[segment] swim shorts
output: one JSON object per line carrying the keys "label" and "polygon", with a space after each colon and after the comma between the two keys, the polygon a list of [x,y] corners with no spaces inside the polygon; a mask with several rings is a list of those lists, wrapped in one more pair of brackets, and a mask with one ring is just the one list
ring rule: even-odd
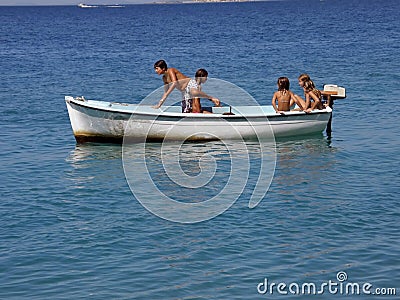
{"label": "swim shorts", "polygon": [[190,92],[190,91],[192,88],[199,89],[199,86],[196,81],[197,80],[191,79],[188,83],[185,89],[182,93],[182,112],[185,113],[190,113],[192,112],[193,104],[193,97]]}

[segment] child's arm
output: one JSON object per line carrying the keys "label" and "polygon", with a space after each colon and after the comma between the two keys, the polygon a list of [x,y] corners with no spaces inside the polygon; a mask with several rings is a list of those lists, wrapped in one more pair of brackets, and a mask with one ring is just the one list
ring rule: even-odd
{"label": "child's arm", "polygon": [[278,112],[278,109],[276,105],[277,95],[276,91],[273,95],[271,103],[275,111]]}
{"label": "child's arm", "polygon": [[308,93],[310,97],[314,100],[314,102],[311,108],[311,110],[313,110],[317,107],[320,107],[321,103],[321,102],[320,98],[311,91]]}
{"label": "child's arm", "polygon": [[310,97],[309,92],[305,92],[305,105],[304,109],[307,110],[310,106]]}
{"label": "child's arm", "polygon": [[193,95],[195,97],[202,98],[206,98],[213,102],[215,105],[216,106],[221,106],[220,101],[218,98],[208,95],[202,91],[198,89],[194,88],[191,88],[190,93],[191,91],[191,95]]}
{"label": "child's arm", "polygon": [[161,107],[166,100],[169,95],[177,85],[177,78],[175,74],[172,69],[168,69],[167,71],[172,81],[171,83],[168,83],[166,79],[165,75],[163,76],[164,88],[164,92],[162,97],[158,104],[152,107],[157,109]]}
{"label": "child's arm", "polygon": [[296,102],[295,96],[293,92],[290,91],[290,97],[291,95],[290,102],[290,107],[292,107]]}

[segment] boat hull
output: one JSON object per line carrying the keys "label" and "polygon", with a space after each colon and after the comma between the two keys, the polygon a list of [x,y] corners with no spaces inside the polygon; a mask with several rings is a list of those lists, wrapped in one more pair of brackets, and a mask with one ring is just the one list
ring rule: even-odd
{"label": "boat hull", "polygon": [[248,107],[234,107],[235,115],[222,114],[223,110],[227,111],[230,108],[217,108],[215,114],[183,114],[177,111],[177,107],[164,108],[164,111],[154,109],[148,106],[141,106],[137,105],[88,100],[78,100],[67,95],[65,98],[73,132],[78,143],[93,142],[105,142],[122,143],[120,142],[179,140],[197,141],[216,140],[243,140],[266,139],[281,137],[299,136],[323,132],[331,116],[331,109],[316,111],[311,113],[297,112],[289,112],[284,115],[277,114],[268,106],[253,107],[250,111]]}

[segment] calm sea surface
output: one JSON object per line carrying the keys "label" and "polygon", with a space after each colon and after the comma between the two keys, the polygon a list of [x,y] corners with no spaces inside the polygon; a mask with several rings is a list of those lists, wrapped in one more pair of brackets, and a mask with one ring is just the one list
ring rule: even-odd
{"label": "calm sea surface", "polygon": [[[318,287],[331,281],[337,284],[336,293],[325,288],[322,295],[299,295],[303,299],[335,299],[345,296],[338,283],[371,283],[370,293],[397,288],[397,296],[368,296],[368,299],[395,299],[400,293],[400,230],[399,185],[400,137],[399,114],[391,110],[397,107],[400,93],[400,1],[332,0],[308,1],[167,5],[133,5],[118,9],[80,9],[74,6],[54,7],[0,7],[0,137],[0,299],[284,299],[294,297],[286,286],[287,295],[269,289],[262,294],[266,282],[291,286],[313,283]],[[199,67],[207,68],[211,77],[228,81],[245,90],[261,104],[269,104],[279,76],[288,76],[294,93],[301,93],[296,80],[299,73],[308,72],[319,87],[330,82],[347,88],[347,99],[335,102],[332,138],[328,139],[325,134],[276,142],[276,168],[272,181],[265,180],[259,184],[269,190],[255,209],[248,209],[248,202],[260,169],[260,147],[250,144],[250,172],[248,182],[238,200],[222,214],[204,222],[184,224],[164,220],[147,211],[132,194],[124,172],[121,145],[77,145],[73,136],[64,100],[65,95],[82,96],[92,99],[137,103],[161,86],[161,80],[154,72],[152,63],[162,58],[191,77]],[[150,144],[146,150],[147,163],[164,191],[194,201],[212,197],[220,187],[214,180],[208,188],[180,190],[159,169],[179,153],[183,156],[182,170],[195,176],[200,170],[199,157],[211,153],[218,170],[216,177],[222,186],[228,182],[231,169],[242,166],[232,165],[228,151],[221,143],[167,145],[164,161],[160,160],[160,144]],[[346,299],[367,299],[365,295],[347,295]],[[132,145],[131,153],[136,153],[138,145]]]}

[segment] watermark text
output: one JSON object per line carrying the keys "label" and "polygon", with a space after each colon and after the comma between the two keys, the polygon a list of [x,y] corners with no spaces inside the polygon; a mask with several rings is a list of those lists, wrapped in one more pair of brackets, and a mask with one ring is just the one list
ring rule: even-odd
{"label": "watermark text", "polygon": [[396,288],[374,287],[370,282],[360,283],[347,281],[347,273],[341,271],[336,274],[336,280],[330,280],[319,283],[307,282],[303,283],[293,282],[289,283],[281,282],[270,282],[267,277],[257,285],[257,293],[264,295],[266,294],[271,295],[275,294],[284,295],[292,294],[293,295],[319,295],[324,294],[355,295],[396,295]]}

